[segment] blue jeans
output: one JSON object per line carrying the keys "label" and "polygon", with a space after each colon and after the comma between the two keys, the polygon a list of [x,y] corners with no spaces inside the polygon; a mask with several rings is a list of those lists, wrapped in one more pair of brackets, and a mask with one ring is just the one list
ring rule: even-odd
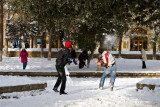
{"label": "blue jeans", "polygon": [[116,77],[116,65],[114,64],[113,66],[107,67],[109,68],[104,67],[104,72],[101,78],[100,82],[99,87],[103,87],[104,85],[105,80],[106,76],[110,73],[110,83],[113,83],[114,84]]}
{"label": "blue jeans", "polygon": [[23,62],[23,69],[24,71],[27,65],[27,62]]}

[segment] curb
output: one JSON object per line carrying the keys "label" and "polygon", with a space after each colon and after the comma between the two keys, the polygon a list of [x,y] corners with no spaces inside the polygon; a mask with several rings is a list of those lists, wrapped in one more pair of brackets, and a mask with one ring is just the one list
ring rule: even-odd
{"label": "curb", "polygon": [[38,89],[43,90],[45,90],[46,86],[47,88],[47,83],[40,83],[38,84],[29,84],[23,85],[9,86],[0,87],[0,94],[5,93],[18,92],[27,91],[36,90],[40,90]]}

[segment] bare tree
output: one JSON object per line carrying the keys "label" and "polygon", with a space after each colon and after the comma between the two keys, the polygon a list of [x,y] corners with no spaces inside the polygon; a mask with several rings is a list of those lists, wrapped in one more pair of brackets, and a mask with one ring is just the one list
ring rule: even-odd
{"label": "bare tree", "polygon": [[49,62],[51,59],[51,55],[52,43],[52,33],[53,33],[51,28],[49,38],[49,45],[48,58]]}
{"label": "bare tree", "polygon": [[0,63],[2,61],[2,57],[3,49],[3,5],[4,4],[0,3]]}

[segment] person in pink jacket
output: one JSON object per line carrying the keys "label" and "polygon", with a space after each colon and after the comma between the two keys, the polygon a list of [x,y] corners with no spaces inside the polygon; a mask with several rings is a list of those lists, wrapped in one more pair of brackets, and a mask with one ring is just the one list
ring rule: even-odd
{"label": "person in pink jacket", "polygon": [[28,53],[25,49],[22,49],[21,53],[20,51],[21,63],[23,63],[23,69],[24,71],[27,65],[28,59],[27,61]]}

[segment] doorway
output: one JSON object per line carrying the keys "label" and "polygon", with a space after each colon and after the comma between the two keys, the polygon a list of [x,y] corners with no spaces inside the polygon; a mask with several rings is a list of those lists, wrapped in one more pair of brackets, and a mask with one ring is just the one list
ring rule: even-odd
{"label": "doorway", "polygon": [[134,50],[136,51],[140,51],[143,47],[143,40],[134,40]]}

